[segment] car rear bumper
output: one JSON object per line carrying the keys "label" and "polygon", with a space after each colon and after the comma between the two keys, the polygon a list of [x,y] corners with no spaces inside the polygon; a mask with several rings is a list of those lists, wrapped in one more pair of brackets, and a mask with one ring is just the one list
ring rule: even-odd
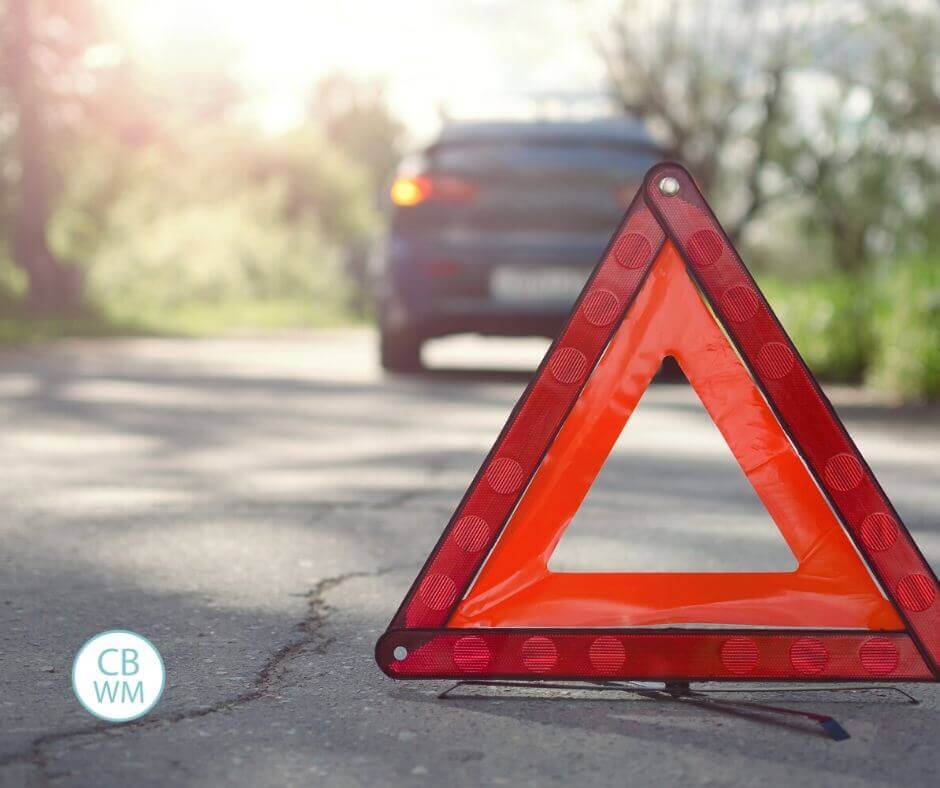
{"label": "car rear bumper", "polygon": [[[494,248],[455,249],[422,244],[420,250],[408,244],[397,245],[398,254],[389,255],[380,285],[380,299],[384,323],[396,329],[407,329],[426,337],[465,332],[509,336],[555,336],[564,323],[607,240],[599,238],[565,249],[518,245],[513,250]],[[562,272],[567,280],[563,293],[539,291],[539,278],[552,271]],[[516,292],[499,292],[495,283],[498,272],[508,269],[514,274]]]}
{"label": "car rear bumper", "polygon": [[382,306],[383,322],[399,330],[406,330],[428,337],[460,333],[475,333],[487,335],[554,337],[564,324],[577,297],[576,293],[567,299],[541,302],[498,300],[486,295],[473,296],[448,294],[445,290],[440,289],[432,293],[425,293],[423,298],[416,298],[414,293],[406,293],[404,298],[393,292],[385,298]]}
{"label": "car rear bumper", "polygon": [[425,337],[432,337],[460,333],[471,333],[502,336],[537,336],[554,337],[560,330],[570,312],[571,304],[535,308],[530,305],[495,304],[488,301],[473,301],[466,299],[437,299],[425,309],[407,311],[406,322],[410,329]]}

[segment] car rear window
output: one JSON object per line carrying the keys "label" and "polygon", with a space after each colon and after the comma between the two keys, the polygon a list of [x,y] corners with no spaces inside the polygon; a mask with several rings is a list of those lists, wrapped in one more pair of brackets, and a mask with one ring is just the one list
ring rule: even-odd
{"label": "car rear window", "polygon": [[636,147],[619,147],[611,145],[567,143],[538,143],[515,142],[496,143],[488,141],[480,144],[469,143],[441,146],[431,149],[429,157],[433,169],[454,172],[476,172],[489,170],[503,172],[512,171],[569,170],[574,171],[601,170],[627,174],[641,174],[658,158],[652,148]]}

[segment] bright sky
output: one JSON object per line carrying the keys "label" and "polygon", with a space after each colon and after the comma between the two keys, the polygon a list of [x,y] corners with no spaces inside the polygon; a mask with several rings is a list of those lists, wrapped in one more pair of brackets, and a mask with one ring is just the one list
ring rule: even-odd
{"label": "bright sky", "polygon": [[299,121],[307,88],[321,76],[335,70],[360,76],[384,79],[394,108],[420,138],[434,131],[438,106],[444,106],[457,117],[511,114],[525,110],[524,96],[566,93],[599,94],[603,83],[601,67],[592,50],[588,31],[613,0],[381,0],[108,0],[122,34],[137,56],[159,63],[203,42],[208,47],[228,39],[239,55],[236,68],[255,101],[255,110],[266,127],[280,130]]}

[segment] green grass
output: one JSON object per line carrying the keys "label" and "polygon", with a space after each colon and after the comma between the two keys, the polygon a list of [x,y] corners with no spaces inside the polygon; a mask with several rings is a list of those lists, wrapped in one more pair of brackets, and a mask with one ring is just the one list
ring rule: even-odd
{"label": "green grass", "polygon": [[151,308],[132,311],[113,307],[110,311],[110,320],[119,325],[136,324],[144,333],[192,336],[216,335],[235,332],[330,328],[361,322],[350,311],[337,304],[316,303],[313,299],[281,299],[260,301],[232,301],[217,303],[194,303],[180,305],[171,309],[158,310]]}
{"label": "green grass", "polygon": [[893,261],[883,266],[875,278],[877,296],[871,323],[880,341],[874,352],[867,382],[879,389],[886,390],[905,400],[940,400],[940,258],[927,256]]}
{"label": "green grass", "polygon": [[802,355],[816,374],[827,381],[853,383],[861,382],[868,368],[877,340],[874,334],[870,316],[873,294],[868,278],[834,274],[803,280],[767,275],[760,277],[761,288]]}
{"label": "green grass", "polygon": [[935,255],[887,260],[862,275],[854,276],[831,274],[810,280],[785,279],[773,276],[761,277],[761,286],[785,327],[809,365],[820,378],[828,382],[864,383],[908,401],[940,400],[940,258]]}
{"label": "green grass", "polygon": [[104,310],[90,310],[80,315],[64,318],[38,318],[30,316],[17,303],[5,302],[0,305],[0,344],[26,344],[68,337],[173,336],[211,336],[250,332],[271,332],[293,330],[329,328],[356,324],[362,320],[337,304],[319,304],[309,299],[278,299],[263,301],[183,304],[171,309],[157,310],[152,308],[114,307]]}

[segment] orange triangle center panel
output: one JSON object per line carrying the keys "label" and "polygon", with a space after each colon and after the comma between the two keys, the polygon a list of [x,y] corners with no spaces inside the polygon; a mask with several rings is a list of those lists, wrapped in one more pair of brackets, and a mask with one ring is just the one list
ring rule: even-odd
{"label": "orange triangle center panel", "polygon": [[[474,584],[447,624],[454,627],[627,627],[693,624],[780,627],[790,626],[873,629],[904,629],[890,602],[882,594],[748,372],[701,297],[672,244],[664,244],[640,292],[539,467]],[[799,563],[794,572],[620,573],[550,572],[549,560],[632,413],[666,355],[676,359]],[[630,513],[624,511],[621,538],[630,540]]]}

